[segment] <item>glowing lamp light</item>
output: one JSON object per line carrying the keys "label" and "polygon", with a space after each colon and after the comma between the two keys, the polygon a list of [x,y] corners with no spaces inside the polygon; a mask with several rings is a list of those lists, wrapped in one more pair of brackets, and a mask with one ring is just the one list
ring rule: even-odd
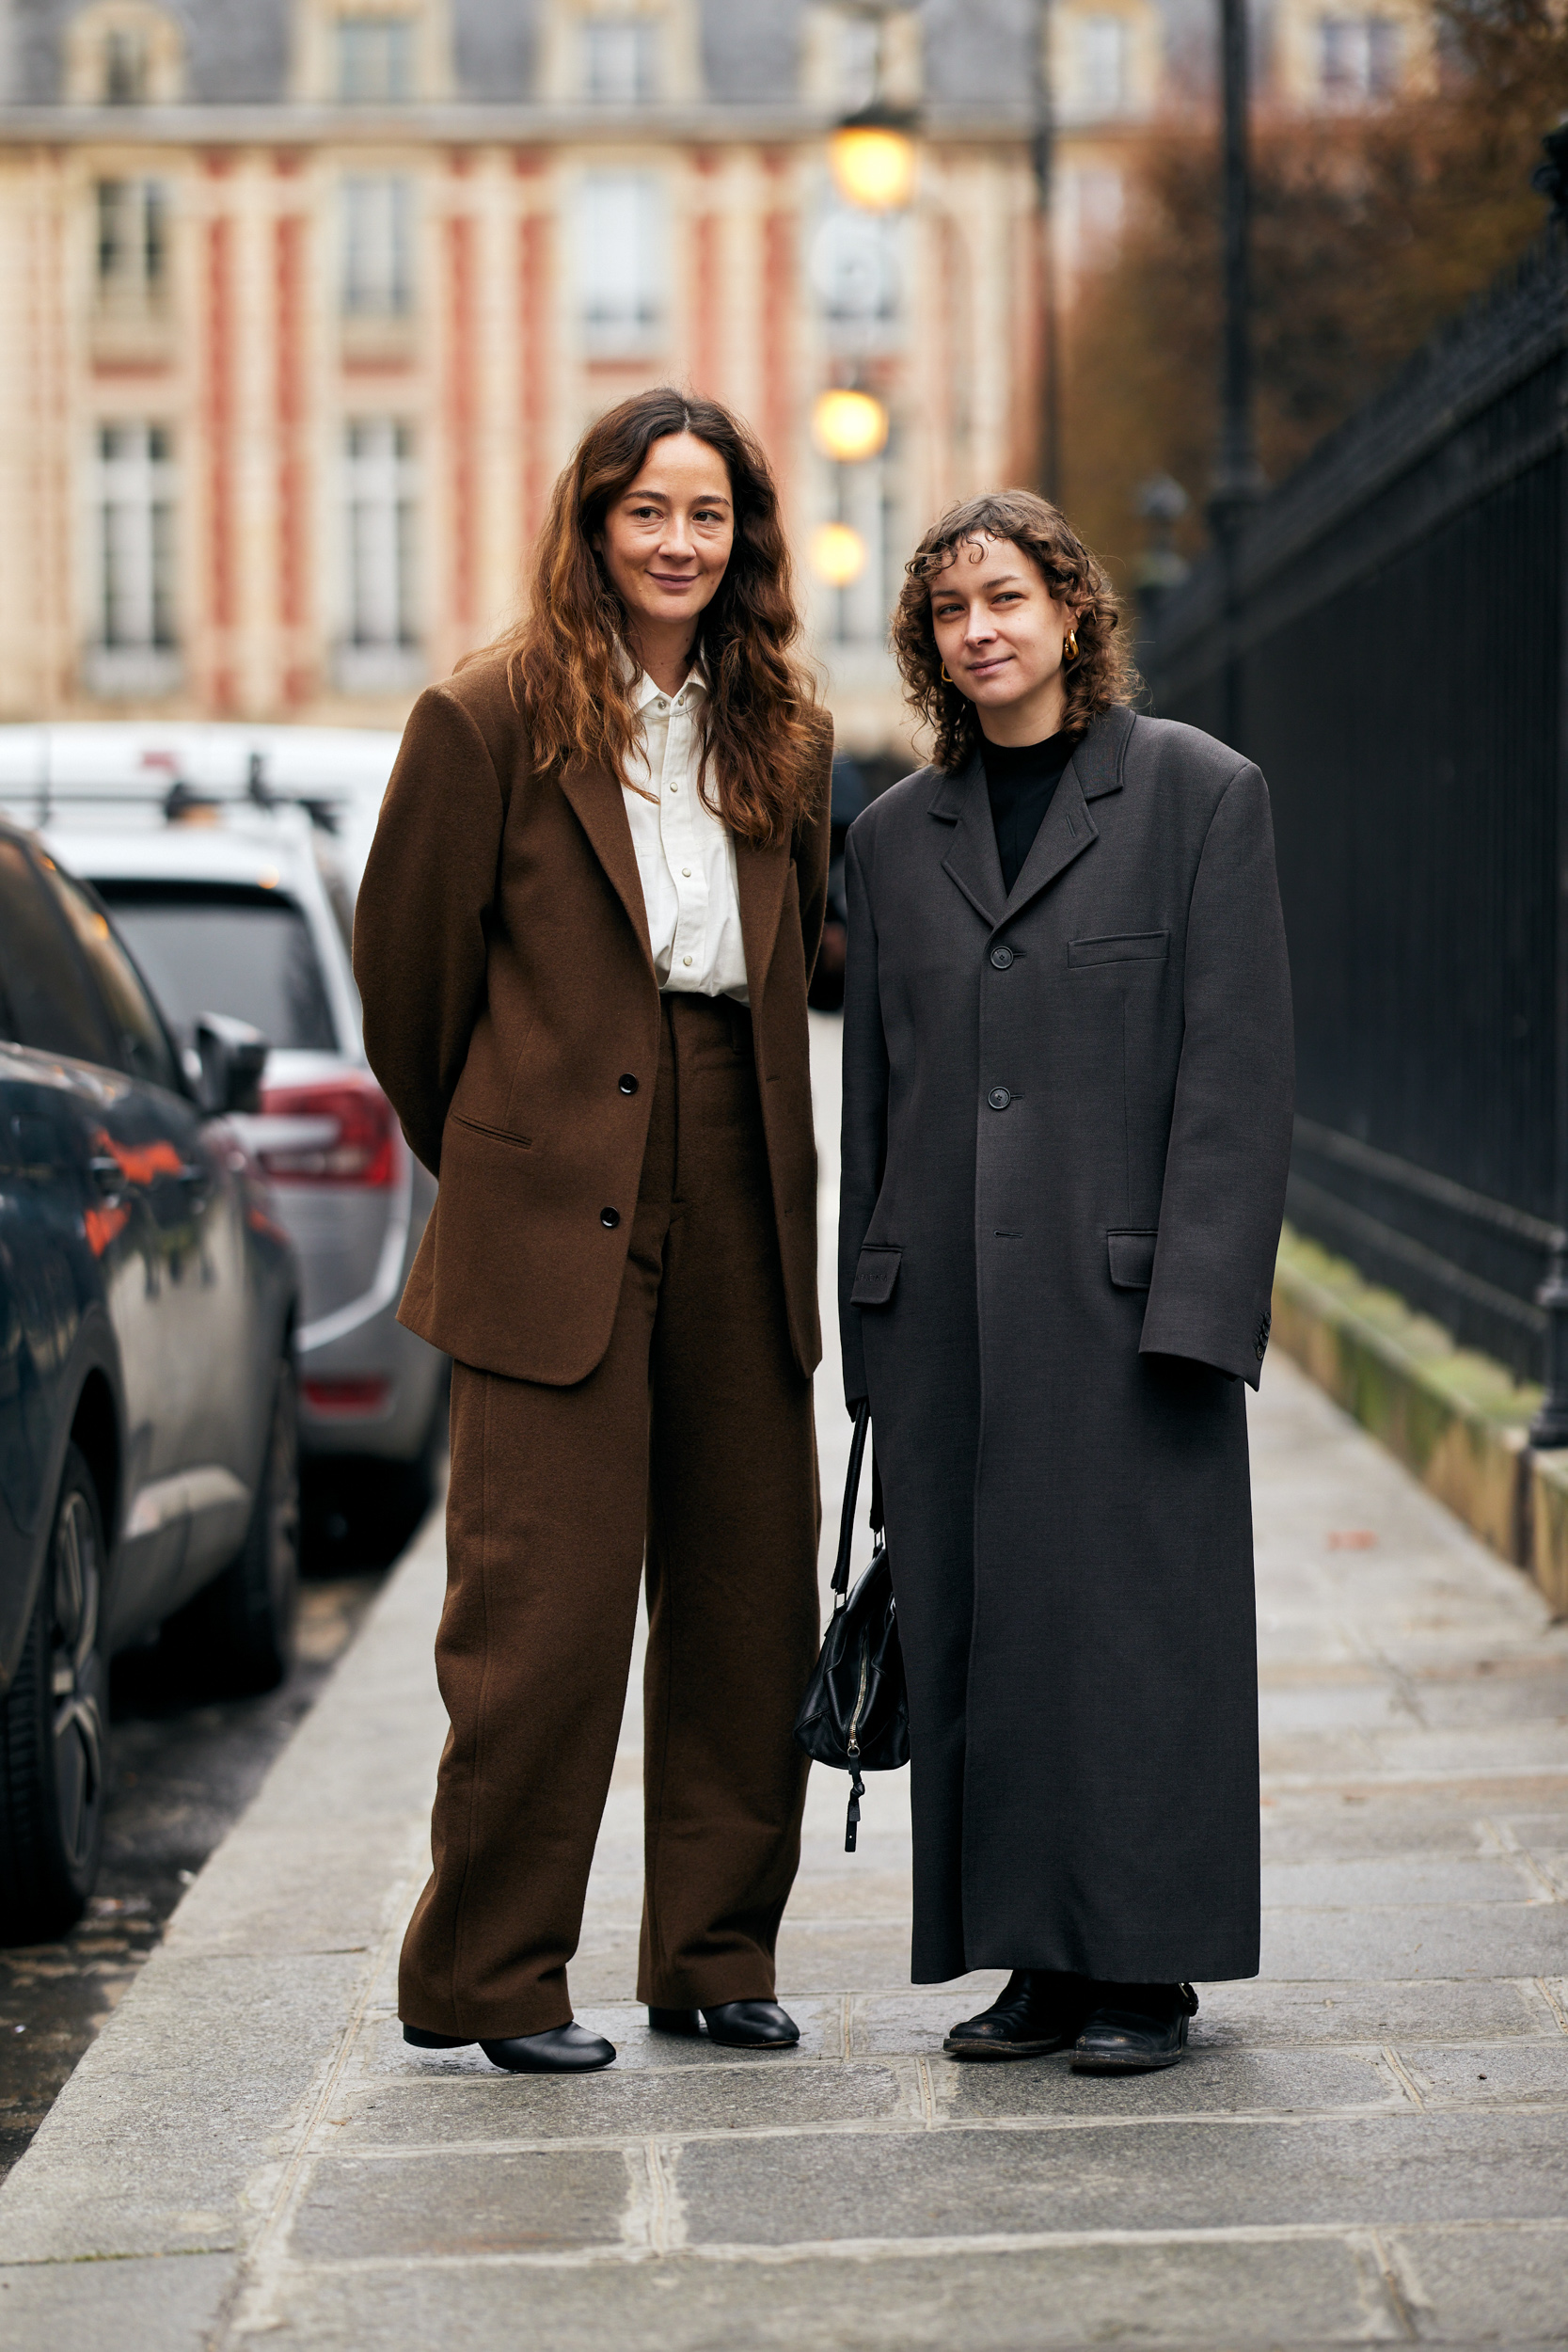
{"label": "glowing lamp light", "polygon": [[813,414],[814,433],[819,448],[827,455],[842,463],[856,463],[879,454],[888,439],[889,421],[886,409],[875,397],[863,391],[838,389],[823,392],[816,402]]}
{"label": "glowing lamp light", "polygon": [[913,192],[916,170],[916,144],[904,131],[885,125],[863,123],[846,123],[832,135],[829,151],[830,167],[840,195],[851,205],[876,212],[900,210],[909,204]]}
{"label": "glowing lamp light", "polygon": [[818,527],[811,540],[811,559],[815,571],[828,585],[837,588],[847,587],[861,576],[866,561],[865,544],[858,532],[844,523],[831,522]]}

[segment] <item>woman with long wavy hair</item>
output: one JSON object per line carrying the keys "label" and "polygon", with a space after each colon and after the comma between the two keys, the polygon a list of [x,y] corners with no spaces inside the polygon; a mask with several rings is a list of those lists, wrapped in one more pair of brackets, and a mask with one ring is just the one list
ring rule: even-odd
{"label": "woman with long wavy hair", "polygon": [[1259,1922],[1256,1659],[1244,1386],[1261,1372],[1290,1147],[1292,1057],[1290,991],[1266,789],[1256,766],[1197,730],[1133,713],[1133,681],[1107,576],[1055,506],[1016,490],[969,501],[932,526],[908,566],[893,633],[910,700],[934,738],[933,762],[875,801],[849,833],[840,1291],[847,1398],[871,1400],[910,1707],[915,1866],[913,1977],[929,1982],[991,1967],[1008,1972],[999,1998],[946,2036],[955,2058],[1019,2060],[1070,2047],[1076,2070],[1125,2074],[1175,2063],[1197,2002],[1188,1980],[1256,1975]]}
{"label": "woman with long wavy hair", "polygon": [[790,1730],[816,1648],[817,1510],[810,1377],[819,1356],[806,987],[822,926],[828,864],[831,730],[797,657],[789,558],[768,462],[747,428],[717,404],[664,388],[628,399],[592,426],[554,488],[521,627],[417,703],[389,786],[357,906],[356,953],[369,1057],[440,1194],[406,1288],[402,1319],[453,1359],[447,1593],[436,1656],[450,1723],[432,1824],[433,1872],[406,1932],[399,1985],[405,2041],[426,2050],[473,2042],[512,2072],[585,2072],[611,2062],[613,2045],[575,2022],[566,1980],[620,1725],[645,1562],[645,1878],[638,1990],[654,2027],[754,2050],[794,2043],[798,2029],[773,1998],[775,1932],[797,1867],[806,1768]]}

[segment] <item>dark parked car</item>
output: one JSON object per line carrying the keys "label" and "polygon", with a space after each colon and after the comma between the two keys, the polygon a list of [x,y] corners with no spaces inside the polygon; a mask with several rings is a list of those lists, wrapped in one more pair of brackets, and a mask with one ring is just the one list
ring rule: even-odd
{"label": "dark parked car", "polygon": [[107,1662],[116,1649],[164,1629],[188,1649],[211,1689],[270,1688],[289,1664],[297,1581],[298,1488],[293,1330],[299,1280],[293,1248],[227,1114],[254,1108],[266,1046],[254,1030],[213,1015],[196,1024],[202,1082],[187,1077],[160,1013],[100,902],[25,834],[0,822],[0,1943],[30,1942],[62,1931],[82,1911],[96,1876],[104,1789]]}

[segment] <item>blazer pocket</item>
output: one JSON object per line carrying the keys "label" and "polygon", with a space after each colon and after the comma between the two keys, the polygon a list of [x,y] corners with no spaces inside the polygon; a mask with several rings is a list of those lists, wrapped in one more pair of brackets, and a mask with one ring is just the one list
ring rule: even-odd
{"label": "blazer pocket", "polygon": [[533,1140],[531,1136],[510,1132],[474,1120],[462,1113],[453,1111],[448,1114],[452,1123],[486,1139],[519,1149],[530,1149]]}
{"label": "blazer pocket", "polygon": [[1169,935],[1166,930],[1147,933],[1113,935],[1069,941],[1068,950],[1069,968],[1081,968],[1125,961],[1166,961],[1168,955]]}
{"label": "blazer pocket", "polygon": [[1147,1290],[1150,1287],[1158,1233],[1157,1230],[1122,1229],[1107,1231],[1107,1241],[1110,1279],[1116,1288],[1125,1290]]}
{"label": "blazer pocket", "polygon": [[867,1245],[862,1248],[849,1296],[852,1306],[878,1307],[885,1305],[891,1300],[898,1277],[902,1252],[901,1246]]}

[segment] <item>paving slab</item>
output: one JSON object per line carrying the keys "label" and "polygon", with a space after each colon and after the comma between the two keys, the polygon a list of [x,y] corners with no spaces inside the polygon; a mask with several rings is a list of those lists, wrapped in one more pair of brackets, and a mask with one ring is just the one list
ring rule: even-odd
{"label": "paving slab", "polygon": [[[24,2352],[67,2343],[124,2352],[243,2352],[256,2341],[343,2352],[1030,2352],[1114,2342],[1295,2352],[1378,2342],[1526,2348],[1568,2337],[1568,1628],[1290,1365],[1273,1361],[1250,1411],[1259,1565],[1265,1976],[1204,1987],[1187,2058],[1173,2071],[1118,2083],[1072,2075],[1067,2058],[977,2068],[943,2057],[943,2033],[995,1996],[995,1971],[935,1988],[910,1985],[908,1774],[871,1780],[858,1855],[843,1853],[844,1776],[813,1773],[800,1875],[780,1941],[781,1992],[803,2028],[799,2051],[752,2059],[651,2031],[634,1998],[641,1890],[641,1728],[632,1688],[572,1982],[579,2015],[618,2045],[614,2069],[578,2083],[503,2076],[476,2050],[413,2054],[395,2023],[397,1942],[427,1864],[427,1806],[443,1729],[429,1653],[445,1575],[439,1525],[426,1529],[253,1807],[211,1862],[0,2195],[0,2339]],[[817,1403],[825,1492],[841,1477],[847,1435],[831,1351]],[[832,1024],[816,1021],[822,1136],[835,1132]],[[834,1173],[824,1150],[822,1216],[832,1229]]]}

